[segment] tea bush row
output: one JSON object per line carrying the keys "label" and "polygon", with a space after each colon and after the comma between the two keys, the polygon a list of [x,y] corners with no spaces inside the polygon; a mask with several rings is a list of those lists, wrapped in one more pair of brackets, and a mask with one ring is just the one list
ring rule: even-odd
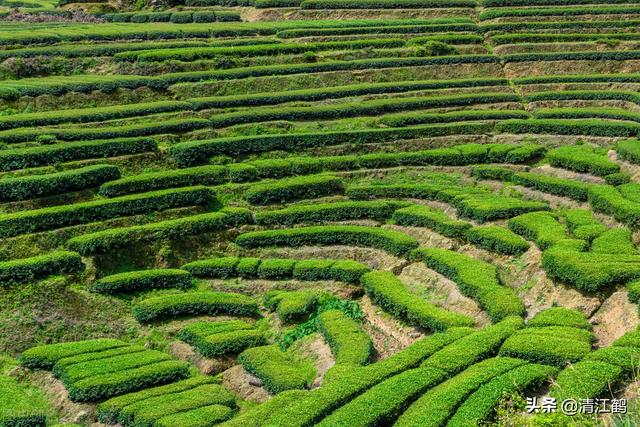
{"label": "tea bush row", "polygon": [[212,322],[202,321],[189,324],[183,328],[178,332],[177,337],[182,340],[195,347],[198,352],[205,357],[210,358],[219,357],[228,354],[237,354],[248,348],[266,344],[263,332],[255,328],[251,325],[243,321],[235,320]]}
{"label": "tea bush row", "polygon": [[120,217],[153,212],[173,208],[197,205],[209,206],[215,199],[215,194],[209,189],[205,187],[188,187],[179,189],[165,190],[104,200],[98,200],[67,205],[57,206],[0,215],[0,237],[11,237],[23,234],[37,232]]}
{"label": "tea bush row", "polygon": [[409,152],[389,153],[375,153],[358,156],[350,155],[322,157],[291,157],[280,159],[268,159],[229,164],[224,166],[212,165],[140,174],[105,183],[100,187],[100,194],[109,197],[160,189],[194,185],[216,185],[228,182],[246,182],[269,178],[281,178],[294,175],[305,175],[328,171],[352,170],[362,168],[382,168],[406,165],[462,165],[472,163],[497,162],[520,163],[532,161],[540,157],[544,152],[544,148],[536,144],[515,145],[505,144],[465,144],[444,148]]}
{"label": "tea bush row", "polygon": [[401,256],[418,247],[418,242],[412,237],[397,231],[374,227],[341,225],[335,226],[316,226],[286,229],[249,232],[242,234],[236,238],[235,242],[242,247],[250,248],[276,246],[288,246],[345,245],[370,247],[383,250],[395,256]]}
{"label": "tea bush row", "polygon": [[43,166],[72,161],[111,157],[157,151],[157,143],[151,138],[122,138],[120,139],[88,141],[84,142],[62,143],[37,147],[15,148],[0,150],[0,171],[8,171],[32,167]]}
{"label": "tea bush row", "polygon": [[236,277],[241,277],[247,279],[257,278],[274,280],[293,279],[306,281],[333,280],[353,284],[357,284],[363,274],[369,271],[368,267],[358,262],[349,260],[309,260],[275,259],[271,258],[263,259],[255,258],[221,257],[195,261],[182,266],[182,268],[197,277],[208,278],[226,279]]}
{"label": "tea bush row", "polygon": [[240,15],[232,11],[186,11],[182,12],[146,12],[124,13],[107,13],[100,16],[108,22],[124,22],[141,23],[170,22],[175,24],[194,23],[226,22],[233,21],[241,21]]}
{"label": "tea bush row", "polygon": [[219,211],[141,225],[108,229],[71,238],[67,243],[68,247],[84,255],[91,255],[107,253],[115,249],[138,243],[160,241],[164,239],[170,239],[183,238],[188,235],[196,236],[235,227],[244,224],[249,224],[253,222],[252,214],[249,210],[241,208],[226,208]]}
{"label": "tea bush row", "polygon": [[241,294],[218,292],[190,292],[186,293],[163,295],[144,299],[134,306],[134,315],[139,322],[146,323],[173,318],[186,315],[217,315],[222,314],[244,316],[255,316],[258,312],[257,303],[251,298]]}
{"label": "tea bush row", "polygon": [[503,285],[499,282],[495,266],[460,253],[440,248],[425,248],[412,251],[411,258],[422,261],[430,268],[438,272],[458,284],[462,293],[472,298],[476,299],[494,321],[502,319],[508,316],[522,316],[524,312],[524,304],[512,289]]}
{"label": "tea bush row", "polygon": [[166,89],[170,86],[179,83],[198,82],[208,80],[224,80],[266,76],[287,75],[305,73],[317,73],[337,71],[426,66],[432,65],[497,63],[499,58],[491,55],[453,55],[455,56],[381,58],[358,60],[260,66],[223,70],[201,71],[163,74],[162,76],[110,76],[91,75],[46,77],[30,80],[26,79],[0,84],[0,99],[14,99],[23,96],[59,95],[69,92],[78,92],[85,93],[93,91],[111,92],[118,89],[134,89],[140,87],[147,87],[158,90]]}
{"label": "tea bush row", "polygon": [[441,331],[456,326],[473,326],[474,323],[472,319],[464,315],[448,311],[422,299],[411,293],[399,279],[389,272],[371,272],[361,276],[361,282],[366,292],[375,303],[394,316],[407,321],[412,324],[430,331]]}
{"label": "tea bush row", "polygon": [[298,54],[310,51],[353,50],[368,48],[396,48],[404,46],[406,42],[401,39],[363,39],[359,40],[301,43],[278,43],[271,45],[259,45],[224,47],[199,47],[164,49],[154,49],[146,51],[134,51],[118,53],[114,55],[115,60],[134,61],[165,61],[169,60],[192,61],[215,58],[227,55],[255,57],[256,56],[268,56],[290,54]]}
{"label": "tea bush row", "polygon": [[97,187],[106,182],[120,178],[120,172],[117,166],[110,165],[93,165],[66,171],[42,175],[35,175],[12,178],[7,178],[0,180],[0,201],[16,201],[49,196],[87,189]]}
{"label": "tea bush row", "polygon": [[55,251],[42,255],[28,258],[16,259],[0,262],[0,288],[4,286],[20,283],[27,283],[52,275],[80,273],[85,270],[85,266],[78,254],[73,252],[59,251]]}
{"label": "tea bush row", "polygon": [[106,294],[110,294],[128,292],[135,292],[143,290],[170,288],[180,288],[184,289],[192,286],[192,275],[186,271],[174,269],[150,269],[146,270],[133,271],[106,276],[101,278],[94,283],[92,287],[93,291]]}

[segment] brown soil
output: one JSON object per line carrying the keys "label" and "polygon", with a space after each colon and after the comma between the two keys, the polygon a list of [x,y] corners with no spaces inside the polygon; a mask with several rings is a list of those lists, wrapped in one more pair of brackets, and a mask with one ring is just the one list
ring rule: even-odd
{"label": "brown soil", "polygon": [[528,252],[523,255],[518,261],[513,264],[508,272],[511,286],[517,288],[527,310],[527,318],[531,318],[541,310],[554,306],[560,306],[579,310],[589,317],[600,307],[600,300],[595,297],[582,294],[574,288],[568,287],[550,280],[540,266],[541,252],[538,248],[532,245]]}
{"label": "brown soil", "polygon": [[596,137],[584,135],[574,136],[576,135],[556,135],[534,134],[498,134],[492,136],[489,141],[492,143],[502,143],[521,144],[533,142],[550,147],[556,147],[568,145],[574,145],[579,142],[584,142],[598,146],[607,147],[614,146],[617,141],[620,141],[629,138],[600,137]]}
{"label": "brown soil", "polygon": [[192,347],[184,342],[175,341],[169,344],[168,352],[179,360],[185,361],[195,365],[199,372],[204,375],[215,375],[232,367],[237,363],[234,357],[221,357],[213,359],[206,358],[201,355]]}
{"label": "brown soil", "polygon": [[597,184],[602,184],[605,182],[603,178],[596,176],[584,173],[574,172],[566,169],[554,167],[548,164],[546,164],[539,167],[533,168],[532,167],[531,172],[544,174],[550,176],[568,179]]}
{"label": "brown soil", "polygon": [[365,248],[361,248],[350,246],[341,246],[321,247],[308,246],[297,248],[280,248],[266,249],[260,252],[262,257],[277,257],[301,259],[349,259],[361,262],[376,270],[390,270],[398,266],[403,265],[404,261],[401,259],[388,254],[380,250]]}
{"label": "brown soil", "polygon": [[382,228],[388,229],[404,233],[415,238],[419,242],[421,247],[438,247],[446,249],[455,249],[460,245],[456,240],[445,237],[434,232],[427,228],[392,225],[384,225]]}
{"label": "brown soil", "polygon": [[520,22],[524,21],[529,22],[560,21],[566,21],[585,22],[597,20],[607,21],[638,19],[638,15],[626,13],[624,14],[601,14],[593,15],[589,14],[573,15],[556,15],[534,16],[528,16],[524,17],[520,16],[508,16],[496,18],[489,20],[483,21],[483,23],[514,22]]}
{"label": "brown soil", "polygon": [[638,50],[638,42],[633,41],[631,42],[622,42],[614,46],[609,46],[603,43],[591,42],[552,43],[518,44],[496,46],[493,50],[493,54],[501,55],[536,52],[540,53],[553,52],[595,51],[612,51]]}
{"label": "brown soil", "polygon": [[476,301],[463,295],[456,284],[450,280],[430,269],[421,263],[415,263],[404,268],[402,272],[398,277],[408,288],[412,292],[428,301],[451,311],[467,315],[476,321],[476,326],[481,327],[485,326],[491,323],[490,319]]}
{"label": "brown soil", "polygon": [[596,74],[604,73],[608,74],[631,73],[637,73],[640,69],[640,60],[634,60],[619,61],[607,60],[597,61],[577,60],[573,61],[569,60],[565,61],[530,61],[505,64],[505,71],[508,78],[530,77],[537,76],[548,75],[551,67],[554,75]]}
{"label": "brown soil", "polygon": [[311,282],[307,281],[289,280],[276,281],[260,280],[231,279],[233,280],[208,280],[210,290],[225,292],[238,292],[251,295],[262,296],[266,292],[273,290],[284,290],[288,291],[299,290],[319,290],[328,292],[341,298],[350,299],[359,294],[360,290],[359,286],[351,285],[340,282],[328,281],[317,281]]}
{"label": "brown soil", "polygon": [[559,196],[554,195],[522,186],[517,185],[513,187],[522,193],[524,197],[533,200],[546,201],[552,209],[573,209],[582,208],[589,209],[589,204],[576,201],[567,197]]}
{"label": "brown soil", "polygon": [[298,354],[313,360],[316,368],[316,378],[311,386],[312,389],[320,387],[322,385],[324,374],[335,365],[335,360],[331,351],[331,349],[320,334],[314,334],[311,338],[303,341],[300,346],[296,349]]}
{"label": "brown soil", "polygon": [[617,82],[601,83],[594,82],[592,83],[554,83],[540,84],[518,85],[516,89],[519,93],[523,94],[535,92],[555,91],[572,90],[597,90],[634,91],[638,91],[640,84],[636,83],[615,83]]}
{"label": "brown soil", "polygon": [[366,317],[363,325],[363,329],[372,339],[375,351],[374,360],[384,359],[396,353],[424,336],[424,333],[416,328],[403,324],[372,303],[373,302],[366,296],[361,299],[360,305]]}
{"label": "brown soil", "polygon": [[616,150],[610,150],[608,153],[608,158],[613,161],[617,163],[621,166],[621,171],[624,172],[629,173],[633,182],[640,182],[640,165],[636,165],[621,159],[617,154]]}
{"label": "brown soil", "polygon": [[222,383],[224,387],[239,396],[243,399],[258,403],[266,402],[270,398],[270,394],[262,386],[260,380],[246,372],[242,365],[236,365],[222,373],[223,382]]}
{"label": "brown soil", "polygon": [[548,100],[531,102],[527,106],[528,111],[534,111],[539,109],[556,108],[619,108],[631,111],[639,111],[640,107],[635,103],[626,101],[612,99],[610,100],[600,100],[596,101],[588,100]]}
{"label": "brown soil", "polygon": [[293,8],[259,9],[247,8],[241,12],[243,20],[250,21],[314,20],[323,19],[341,20],[356,19],[400,19],[423,18],[454,17],[475,17],[475,9],[469,8],[395,9],[352,9],[320,10]]}
{"label": "brown soil", "polygon": [[93,427],[104,426],[104,424],[93,422],[96,418],[96,405],[90,404],[72,402],[68,397],[68,393],[61,381],[53,377],[50,372],[42,371],[37,371],[31,372],[22,368],[15,368],[23,371],[20,373],[27,373],[30,382],[43,390],[52,406],[57,412],[61,418],[61,422],[74,423],[93,426]]}
{"label": "brown soil", "polygon": [[593,331],[597,338],[597,346],[604,347],[611,345],[613,341],[625,334],[625,333],[636,329],[640,323],[640,319],[637,305],[630,303],[625,289],[620,289],[613,293],[610,297],[605,300],[597,311],[590,319],[594,326]]}

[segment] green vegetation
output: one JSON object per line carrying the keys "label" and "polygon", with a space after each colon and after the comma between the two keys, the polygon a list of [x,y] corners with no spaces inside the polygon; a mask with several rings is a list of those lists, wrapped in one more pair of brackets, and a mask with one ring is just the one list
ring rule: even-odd
{"label": "green vegetation", "polygon": [[64,141],[80,141],[89,140],[122,138],[153,135],[167,133],[175,133],[186,132],[206,128],[210,125],[209,121],[202,119],[172,119],[153,123],[145,123],[123,126],[119,126],[99,128],[74,128],[38,130],[33,130],[28,128],[14,129],[7,131],[0,131],[0,142],[8,144],[17,144],[40,139],[53,137],[55,140]]}
{"label": "green vegetation", "polygon": [[99,339],[90,341],[63,343],[44,346],[34,347],[22,353],[20,357],[20,363],[24,366],[35,369],[50,369],[61,359],[81,354],[105,351],[111,349],[125,346],[126,344],[120,340],[110,339]]}
{"label": "green vegetation", "polygon": [[[399,8],[420,8],[426,5],[415,0],[357,0],[350,2],[345,2],[342,0],[304,0],[301,4],[301,8],[306,9],[376,9]],[[438,0],[429,2],[429,7],[474,7],[476,3],[475,0]]]}
{"label": "green vegetation", "polygon": [[199,314],[204,315],[226,314],[252,316],[257,314],[257,304],[250,298],[244,295],[218,292],[191,292],[180,294],[172,294],[148,298],[141,301],[134,306],[134,315],[139,322],[149,322],[170,319],[179,316]]}
{"label": "green vegetation", "polygon": [[189,375],[189,366],[185,363],[171,360],[170,356],[161,352],[150,350],[135,351],[121,354],[110,353],[101,358],[99,354],[94,358],[79,358],[70,363],[65,363],[66,358],[91,353],[101,353],[127,345],[119,340],[103,339],[41,346],[27,350],[21,356],[21,364],[29,368],[53,369],[67,389],[70,399],[77,402],[95,401],[153,386],[182,379]]}
{"label": "green vegetation", "polygon": [[214,378],[205,376],[195,376],[187,379],[175,382],[171,384],[150,388],[140,391],[112,398],[98,405],[98,418],[100,422],[107,423],[115,423],[120,422],[124,424],[125,416],[122,412],[123,409],[131,405],[159,396],[172,396],[173,393],[177,393],[189,390],[202,385],[214,383]]}
{"label": "green vegetation", "polygon": [[630,162],[636,164],[640,163],[640,150],[638,140],[627,140],[621,141],[615,147],[618,154],[621,158]]}
{"label": "green vegetation", "polygon": [[315,369],[309,361],[303,360],[294,360],[292,356],[279,350],[277,346],[269,346],[255,347],[244,351],[238,357],[238,362],[249,372],[258,377],[262,381],[265,388],[271,393],[276,394],[286,390],[297,389],[302,389],[309,385],[311,380],[315,375]]}
{"label": "green vegetation", "polygon": [[507,62],[543,61],[559,61],[582,60],[631,60],[637,58],[639,54],[637,51],[623,51],[607,52],[585,51],[583,52],[564,52],[542,53],[531,53],[506,55],[502,58]]}
{"label": "green vegetation", "polygon": [[414,368],[424,359],[448,344],[457,340],[470,333],[468,328],[452,328],[447,332],[434,334],[417,342],[383,361],[355,370],[351,370],[344,373],[338,378],[322,387],[309,393],[300,399],[288,405],[281,411],[272,415],[265,421],[267,426],[307,426],[312,425],[331,413],[336,408],[348,402],[361,393],[381,382],[408,369]]}
{"label": "green vegetation", "polygon": [[[218,423],[229,419],[234,415],[234,411],[228,407],[222,405],[215,404],[179,412],[176,412],[168,415],[164,415],[155,422],[159,426],[168,427],[178,425],[182,426],[199,425],[203,420],[207,420],[209,422]],[[173,411],[175,407],[170,409]]]}
{"label": "green vegetation", "polygon": [[632,241],[632,236],[630,230],[623,228],[614,228],[606,231],[601,234],[592,241],[591,251],[595,253],[612,254],[622,254],[629,255],[638,254]]}
{"label": "green vegetation", "polygon": [[621,14],[634,14],[640,11],[637,7],[631,6],[607,6],[591,7],[588,6],[584,7],[580,7],[560,8],[562,7],[530,8],[525,9],[517,8],[506,8],[494,9],[485,11],[480,14],[480,19],[486,20],[504,17],[545,16],[570,16],[574,15]]}
{"label": "green vegetation", "polygon": [[635,201],[627,199],[615,187],[603,185],[592,186],[589,190],[589,201],[591,206],[594,211],[601,212],[611,215],[619,221],[631,227],[636,228],[640,222],[638,217],[640,209],[640,205]]}
{"label": "green vegetation", "polygon": [[386,251],[393,255],[400,256],[405,254],[418,246],[418,242],[413,238],[403,233],[397,231],[373,227],[359,226],[318,226],[276,230],[250,232],[242,234],[236,238],[236,243],[241,246],[251,248],[269,246],[293,246],[318,245],[333,245],[337,244],[359,246],[364,246],[376,248]]}
{"label": "green vegetation", "polygon": [[469,195],[462,195],[454,197],[452,202],[457,208],[459,215],[473,219],[482,222],[505,218],[509,218],[515,216],[528,212],[549,209],[545,203],[533,201],[527,201],[516,198],[491,194],[473,194]]}
{"label": "green vegetation", "polygon": [[159,288],[189,288],[192,284],[192,276],[186,271],[171,269],[156,269],[152,270],[145,270],[122,273],[104,277],[96,281],[93,286],[94,291],[108,294],[112,293],[129,292]]}
{"label": "green vegetation", "polygon": [[193,0],[128,4],[108,1],[0,0],[0,319],[0,426],[55,425],[66,422],[141,427],[481,426],[486,425],[634,424],[637,402],[630,398],[628,414],[567,417],[524,413],[526,398],[546,396],[578,399],[619,398],[637,375],[640,362],[640,332],[633,330],[634,308],[640,300],[640,254],[636,246],[640,217],[638,84],[640,3],[634,1],[555,0]]}
{"label": "green vegetation", "polygon": [[[600,136],[605,137],[629,137],[636,136],[640,128],[638,124],[625,122],[617,122],[594,119],[589,120],[585,119],[576,120],[564,119],[534,119],[524,120],[514,119],[501,122],[496,125],[496,130],[503,133],[526,134],[576,135]],[[533,60],[536,58],[532,58],[528,60]]]}
{"label": "green vegetation", "polygon": [[518,359],[504,358],[492,358],[472,366],[456,376],[433,388],[416,400],[398,419],[396,425],[400,426],[420,424],[427,426],[440,425],[450,417],[469,394],[477,390],[480,386],[496,377],[526,363]]}
{"label": "green vegetation", "polygon": [[537,246],[544,250],[561,240],[566,239],[566,227],[559,223],[555,214],[548,212],[532,212],[514,217],[508,221],[508,226],[511,230],[527,239],[535,242]]}
{"label": "green vegetation", "polygon": [[553,308],[546,309],[536,314],[528,323],[528,327],[542,327],[559,326],[577,328],[589,330],[591,329],[591,325],[587,320],[583,314],[575,310],[559,307],[551,307]]}
{"label": "green vegetation", "polygon": [[[479,166],[474,168],[473,173],[477,178],[497,180],[510,182],[551,194],[568,197],[576,200],[583,201],[588,199],[589,184],[585,182],[537,173],[525,172],[514,172],[510,169],[502,167],[490,166]],[[617,174],[611,174],[606,176],[608,177]]]}
{"label": "green vegetation", "polygon": [[[218,115],[210,119],[210,125],[215,128],[221,128],[246,123],[280,120],[287,120],[296,121],[318,119],[337,119],[358,116],[366,116],[403,111],[409,111],[430,108],[440,108],[506,102],[520,100],[513,95],[502,93],[488,93],[481,95],[458,95],[442,97],[416,98],[405,98],[393,100],[378,100],[368,101],[356,104],[352,103],[338,104],[325,107],[317,106],[311,108],[307,107],[282,107],[276,110],[272,108],[256,108],[250,112],[235,112]],[[451,122],[452,117],[462,121],[466,118],[461,115],[451,117],[444,115],[439,115],[434,118],[433,123],[444,123]],[[490,115],[485,119],[491,119]],[[480,121],[483,118],[475,118]]]}
{"label": "green vegetation", "polygon": [[619,165],[609,160],[603,155],[599,155],[590,148],[585,146],[578,146],[574,147],[561,147],[547,152],[546,156],[551,165],[568,169],[580,172],[585,172],[600,176],[603,176],[618,172],[620,169]]}
{"label": "green vegetation", "polygon": [[117,167],[108,165],[96,165],[48,175],[41,175],[4,179],[0,181],[0,200],[5,201],[15,201],[59,194],[91,188],[98,186],[104,182],[120,178],[120,173]]}
{"label": "green vegetation", "polygon": [[438,211],[422,205],[417,205],[396,210],[393,214],[393,220],[398,224],[412,226],[428,227],[447,237],[464,239],[484,249],[494,252],[510,255],[518,255],[526,251],[529,246],[527,242],[512,232],[502,227],[492,226],[473,227],[471,223],[450,219],[443,211]]}
{"label": "green vegetation", "polygon": [[497,354],[501,344],[510,336],[523,327],[524,323],[521,318],[513,317],[508,317],[500,322],[470,334],[446,346],[432,355],[421,363],[421,367],[428,367],[442,369],[450,375],[454,375],[487,357]]}
{"label": "green vegetation", "polygon": [[46,414],[48,409],[42,396],[36,395],[24,386],[16,382],[14,378],[0,374],[0,425],[5,426],[46,426]]}
{"label": "green vegetation", "polygon": [[596,361],[583,361],[570,366],[561,371],[556,380],[556,384],[551,391],[552,396],[563,399],[574,398],[593,398],[607,393],[613,383],[618,382],[622,372],[619,367],[602,362]]}
{"label": "green vegetation", "polygon": [[473,326],[473,321],[466,316],[450,312],[431,303],[420,299],[417,295],[412,294],[391,272],[370,272],[361,277],[362,284],[366,292],[374,302],[395,316],[428,330],[436,331],[445,330],[450,327],[457,326]]}
{"label": "green vegetation", "polygon": [[577,241],[578,245],[558,245],[547,250],[543,254],[542,265],[549,276],[555,279],[574,286],[584,291],[593,292],[618,284],[622,284],[638,278],[640,274],[640,259],[639,255],[611,254],[592,252],[580,252],[584,247],[583,242]]}
{"label": "green vegetation", "polygon": [[99,193],[106,197],[115,197],[133,193],[138,193],[169,188],[180,187],[185,187],[197,185],[214,185],[226,182],[227,172],[225,168],[221,166],[204,166],[187,169],[158,172],[136,175],[120,179],[111,180],[101,185]]}
{"label": "green vegetation", "polygon": [[411,253],[412,258],[423,261],[426,265],[458,284],[462,293],[477,300],[482,307],[486,310],[493,320],[500,320],[508,316],[521,316],[524,312],[524,306],[513,290],[500,284],[496,268],[492,265],[463,254],[444,249],[434,248],[419,249]]}
{"label": "green vegetation", "polygon": [[521,172],[513,174],[512,179],[515,183],[547,193],[562,196],[581,201],[586,201],[588,198],[588,193],[590,185],[587,183],[575,180],[560,178],[552,176],[548,176],[541,174]]}
{"label": "green vegetation", "polygon": [[235,407],[235,400],[232,394],[217,384],[203,384],[188,390],[182,391],[176,395],[166,394],[136,402],[124,408],[121,412],[120,417],[125,419],[132,418],[134,423],[146,425],[158,422],[167,422],[171,419],[176,419],[180,420],[183,416],[189,418],[188,411],[201,409],[213,405],[226,407],[226,417],[221,417],[222,420],[228,418],[232,415],[231,407]]}
{"label": "green vegetation", "polygon": [[438,136],[482,133],[490,130],[490,126],[482,123],[468,123],[466,124],[441,124],[398,128],[376,129],[295,134],[296,133],[247,137],[232,137],[207,140],[183,142],[171,146],[169,152],[173,159],[181,166],[188,166],[205,163],[209,157],[220,155],[238,155],[254,153],[260,153],[273,150],[285,150],[292,151],[296,149],[344,144],[364,144],[381,143],[401,139],[410,139],[422,137],[434,137]]}
{"label": "green vegetation", "polygon": [[500,351],[501,356],[518,358],[534,362],[561,367],[565,366],[569,363],[574,363],[580,360],[591,351],[591,345],[580,341],[575,341],[570,339],[556,338],[545,335],[538,337],[534,334],[516,334],[506,340]]}
{"label": "green vegetation", "polygon": [[373,345],[371,340],[356,321],[352,320],[339,310],[328,310],[321,313],[318,317],[318,329],[330,346],[337,365],[346,365],[350,366],[367,365],[373,351]]}
{"label": "green vegetation", "polygon": [[497,226],[483,226],[469,229],[464,236],[471,242],[482,248],[495,252],[508,255],[519,255],[525,252],[529,249],[529,244],[519,236],[511,231],[505,228]]}
{"label": "green vegetation", "polygon": [[552,367],[535,364],[525,364],[496,377],[487,383],[481,386],[465,400],[448,422],[452,426],[465,426],[479,424],[490,420],[494,414],[494,410],[502,400],[505,395],[510,395],[517,392],[525,392],[529,389],[534,389],[549,380],[558,371]]}
{"label": "green vegetation", "polygon": [[175,419],[180,425],[188,424],[189,419],[194,416],[202,415],[213,416],[213,419],[225,420],[231,416],[235,407],[235,400],[232,394],[219,385],[208,382],[201,377],[195,377],[169,385],[153,388],[140,392],[126,395],[112,399],[99,406],[99,417],[104,418],[111,418],[124,425],[141,424],[145,425],[157,423],[161,424]]}
{"label": "green vegetation", "polygon": [[448,237],[456,237],[460,238],[464,236],[467,231],[472,228],[472,224],[462,221],[451,220],[444,212],[435,210],[423,205],[415,205],[405,208],[399,209],[393,213],[393,219],[398,225],[425,227],[432,229],[441,234]]}
{"label": "green vegetation", "polygon": [[225,11],[220,11],[216,12],[210,11],[198,11],[194,12],[171,12],[167,13],[163,12],[153,13],[129,13],[105,14],[101,16],[109,22],[131,22],[135,23],[158,22],[169,22],[178,24],[189,23],[198,23],[222,21],[222,22],[231,21],[240,21],[240,15],[233,12]]}
{"label": "green vegetation", "polygon": [[226,427],[259,427],[260,423],[272,416],[276,410],[282,410],[307,395],[307,392],[302,390],[287,390],[272,397],[267,401],[262,404],[254,406],[246,411],[239,414],[231,420],[221,424]]}
{"label": "green vegetation", "polygon": [[584,360],[602,361],[621,368],[624,376],[628,378],[633,376],[637,372],[640,354],[639,350],[634,347],[630,347],[612,346],[614,347],[601,348],[587,355]]}
{"label": "green vegetation", "polygon": [[[438,57],[381,58],[334,62],[259,66],[249,67],[239,69],[168,73],[161,76],[116,76],[82,75],[53,79],[42,78],[33,80],[25,79],[18,82],[0,86],[0,98],[14,99],[21,96],[58,95],[70,92],[88,92],[98,90],[107,92],[121,88],[134,89],[140,87],[150,87],[154,89],[163,89],[178,83],[198,82],[204,80],[226,80],[242,78],[307,73],[399,67],[408,67],[447,64],[478,64],[497,63],[497,58],[490,55],[453,55]],[[176,28],[175,36],[181,36],[190,29],[182,25]],[[210,26],[205,24],[202,28],[204,37],[211,35]],[[159,29],[165,25],[154,24],[154,27]],[[86,30],[84,35],[91,35]],[[153,32],[146,32],[147,36]]]}
{"label": "green vegetation", "polygon": [[276,280],[279,279],[284,279],[292,276],[293,269],[296,262],[294,260],[286,259],[267,259],[261,261],[257,269],[257,275],[259,278]]}
{"label": "green vegetation", "polygon": [[319,426],[341,425],[360,426],[366,426],[392,422],[400,412],[404,410],[412,400],[427,390],[441,382],[446,376],[444,372],[435,368],[419,368],[408,370],[392,377],[376,385],[337,410],[320,422]]}
{"label": "green vegetation", "polygon": [[627,285],[628,299],[632,302],[637,304],[640,300],[640,281],[636,280]]}
{"label": "green vegetation", "polygon": [[0,171],[7,171],[39,166],[50,165],[61,162],[109,157],[155,151],[158,147],[154,139],[144,138],[118,138],[120,139],[98,140],[83,142],[65,143],[36,147],[6,149],[0,151]]}
{"label": "green vegetation", "polygon": [[308,177],[298,177],[285,179],[271,183],[257,184],[250,187],[245,193],[245,198],[249,203],[261,205],[273,203],[283,203],[297,199],[311,199],[340,193],[344,190],[342,182],[339,178],[331,176],[310,176]]}
{"label": "green vegetation", "polygon": [[68,246],[83,255],[90,255],[110,252],[115,249],[125,247],[135,242],[152,242],[162,239],[174,239],[185,236],[217,231],[252,222],[250,211],[242,208],[226,208],[220,211],[142,225],[110,229],[82,235],[73,238],[68,241]]}
{"label": "green vegetation", "polygon": [[237,354],[248,348],[264,344],[264,336],[262,332],[253,328],[251,325],[243,321],[232,321],[209,322],[203,321],[192,323],[179,331],[177,337],[195,347],[199,353],[206,357],[211,358],[227,354]]}
{"label": "green vegetation", "polygon": [[209,205],[215,201],[215,194],[206,187],[188,187],[175,190],[164,190],[137,195],[125,196],[117,198],[45,208],[23,212],[0,215],[0,237],[11,237],[23,234],[42,231],[118,217],[193,205]]}
{"label": "green vegetation", "polygon": [[192,61],[231,54],[241,56],[255,56],[264,55],[268,56],[280,54],[302,53],[307,51],[340,50],[371,48],[390,48],[404,46],[404,41],[397,39],[374,39],[372,40],[363,40],[328,42],[298,44],[294,43],[278,43],[271,45],[257,45],[226,47],[198,47],[163,49],[155,49],[148,51],[135,51],[118,53],[114,55],[116,60],[161,61],[171,60]]}
{"label": "green vegetation", "polygon": [[252,278],[258,277],[281,280],[286,279],[294,279],[306,281],[325,280],[333,280],[348,283],[359,283],[360,276],[369,271],[368,267],[356,261],[320,260],[262,259],[254,258],[220,257],[196,261],[182,266],[182,268],[197,277],[214,278],[220,278],[224,279],[233,277]]}
{"label": "green vegetation", "polygon": [[264,305],[271,311],[276,312],[280,320],[284,323],[292,323],[306,319],[316,310],[320,300],[320,296],[318,292],[312,291],[301,290],[297,291],[273,291],[266,294],[264,298]]}
{"label": "green vegetation", "polygon": [[44,255],[28,258],[0,262],[0,282],[5,286],[18,283],[25,283],[51,275],[78,273],[84,272],[85,266],[77,253],[62,251],[56,251]]}
{"label": "green vegetation", "polygon": [[[317,203],[306,205],[295,206],[278,210],[271,210],[256,213],[255,218],[256,223],[260,225],[270,226],[277,225],[289,225],[305,223],[320,223],[328,221],[338,221],[362,219],[371,219],[383,221],[395,214],[395,210],[407,205],[401,202],[377,201],[354,201],[356,202]],[[305,193],[310,190],[305,189]]]}
{"label": "green vegetation", "polygon": [[590,241],[597,237],[608,229],[598,221],[597,221],[592,212],[586,209],[568,209],[561,213],[566,223],[569,230],[575,238]]}

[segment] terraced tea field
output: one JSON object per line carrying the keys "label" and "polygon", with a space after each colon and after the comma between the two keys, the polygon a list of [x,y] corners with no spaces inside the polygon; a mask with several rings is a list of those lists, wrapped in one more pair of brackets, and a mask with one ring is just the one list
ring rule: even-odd
{"label": "terraced tea field", "polygon": [[637,426],[640,421],[640,315],[640,3],[629,0],[203,0],[144,3],[0,0],[0,426],[247,427],[308,427]]}

